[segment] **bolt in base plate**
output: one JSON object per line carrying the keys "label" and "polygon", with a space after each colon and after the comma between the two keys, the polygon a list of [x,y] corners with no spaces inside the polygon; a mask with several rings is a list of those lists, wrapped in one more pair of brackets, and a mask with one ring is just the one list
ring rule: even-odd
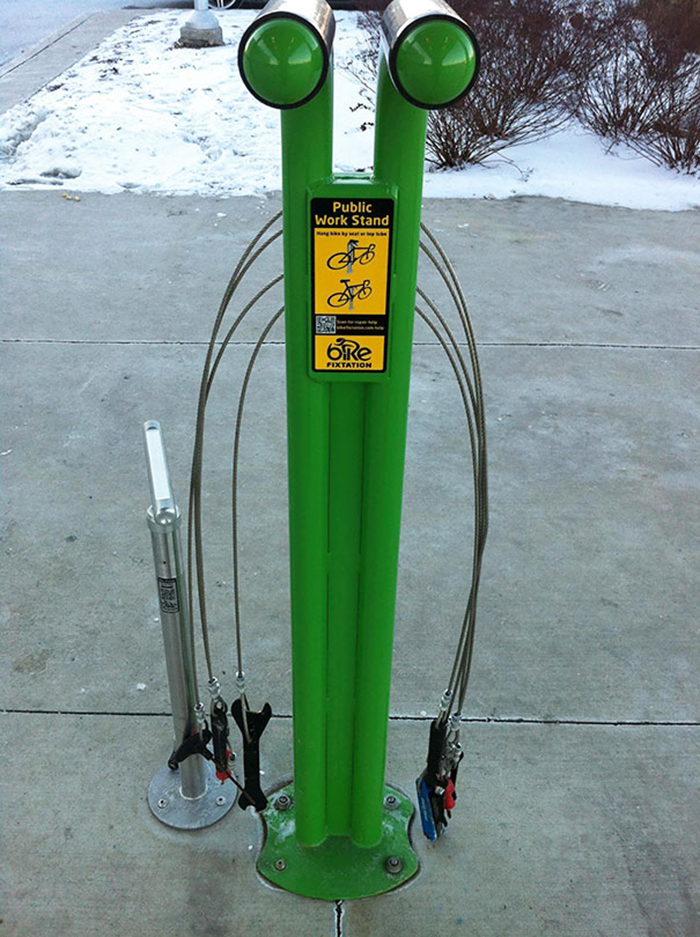
{"label": "bolt in base plate", "polygon": [[[395,789],[385,787],[384,796],[394,795],[399,803],[390,810],[385,805],[382,826],[382,839],[376,847],[362,849],[346,837],[330,836],[317,847],[302,847],[297,842],[294,822],[295,804],[282,812],[274,807],[275,797],[270,797],[270,805],[261,815],[265,825],[266,838],[257,862],[258,872],[271,883],[298,895],[329,900],[354,899],[376,895],[392,890],[412,878],[418,872],[418,859],[411,845],[408,829],[415,810],[411,801]],[[289,785],[278,792],[293,796],[293,786]]]}
{"label": "bolt in base plate", "polygon": [[193,800],[183,796],[181,790],[180,769],[172,770],[165,764],[156,774],[151,781],[148,792],[148,802],[153,815],[165,825],[178,829],[189,830],[205,828],[215,823],[228,813],[236,801],[237,789],[230,781],[222,782],[216,777],[215,768],[211,762],[202,759],[206,783],[205,793],[200,798]]}

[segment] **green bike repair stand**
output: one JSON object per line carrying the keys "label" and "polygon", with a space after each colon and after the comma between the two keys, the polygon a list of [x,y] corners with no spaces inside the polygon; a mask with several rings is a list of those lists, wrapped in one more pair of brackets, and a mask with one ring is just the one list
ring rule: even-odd
{"label": "green bike repair stand", "polygon": [[395,0],[384,15],[385,50],[379,62],[374,175],[332,173],[332,65],[333,13],[324,0],[272,0],[245,32],[238,51],[242,80],[258,99],[281,110],[293,680],[294,783],[276,795],[264,813],[266,839],[257,863],[260,874],[272,883],[297,894],[324,899],[351,899],[384,893],[412,878],[419,866],[407,832],[414,809],[410,799],[384,783],[393,635],[427,110],[455,102],[474,81],[479,55],[469,27],[441,0]]}

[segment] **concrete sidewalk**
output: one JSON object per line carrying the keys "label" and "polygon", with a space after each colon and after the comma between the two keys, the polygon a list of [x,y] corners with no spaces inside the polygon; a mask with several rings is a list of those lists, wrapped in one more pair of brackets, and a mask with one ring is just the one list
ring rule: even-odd
{"label": "concrete sidewalk", "polygon": [[[276,892],[260,884],[253,867],[261,833],[256,819],[236,810],[207,832],[176,835],[150,817],[145,792],[170,743],[167,688],[144,513],[147,491],[140,435],[142,420],[158,417],[164,425],[176,490],[184,503],[198,379],[217,303],[244,243],[279,207],[279,198],[227,200],[83,195],[77,204],[52,191],[0,194],[5,289],[1,341],[3,385],[2,656],[4,855],[1,935],[145,935],[411,935],[689,937],[700,932],[697,643],[698,495],[698,213],[642,213],[531,198],[504,202],[427,201],[424,216],[452,256],[472,307],[487,396],[492,508],[457,811],[445,838],[432,847],[413,828],[423,870],[413,884],[394,895],[333,906]],[[441,350],[424,328],[416,336],[387,778],[409,791],[425,760],[429,715],[442,689],[467,586],[470,481],[460,403]],[[244,628],[253,705],[269,698],[277,715],[262,748],[268,787],[292,775],[285,499],[283,335],[280,328],[259,357],[244,430],[241,477]],[[232,346],[213,397],[207,456],[208,504],[228,496],[232,402],[256,335],[281,301],[276,294]],[[224,670],[232,665],[228,528],[207,513],[214,653]],[[247,295],[279,270],[281,257],[272,252],[252,278]],[[422,270],[422,283],[438,296],[434,277]]]}
{"label": "concrete sidewalk", "polygon": [[57,77],[118,28],[146,11],[142,9],[122,9],[83,13],[26,51],[0,66],[0,113],[26,100]]}

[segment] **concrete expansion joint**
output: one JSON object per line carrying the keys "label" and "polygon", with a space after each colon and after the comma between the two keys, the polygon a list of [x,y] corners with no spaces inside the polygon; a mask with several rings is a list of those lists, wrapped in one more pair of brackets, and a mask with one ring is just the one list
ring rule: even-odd
{"label": "concrete expansion joint", "polygon": [[[149,339],[139,340],[135,339],[111,340],[69,339],[33,339],[11,338],[0,338],[0,344],[54,345],[73,345],[107,347],[114,346],[190,346],[197,347],[210,345],[208,341],[200,340],[173,340]],[[229,347],[248,347],[256,345],[256,341],[250,340],[231,341],[227,343]],[[285,345],[283,340],[270,339],[265,341],[264,345]],[[223,339],[214,343],[217,348],[223,344]]]}
{"label": "concrete expansion joint", "polygon": [[545,341],[506,341],[500,342],[480,341],[479,346],[498,347],[523,347],[546,348],[575,348],[619,350],[700,350],[700,345],[680,345],[633,343],[605,342],[567,342]]}
{"label": "concrete expansion joint", "polygon": [[[683,720],[600,720],[511,717],[463,717],[462,724],[550,726],[600,728],[700,728],[700,721]],[[91,711],[60,709],[62,710],[47,710],[24,708],[0,708],[0,715],[41,715],[142,718],[171,718],[173,713],[161,711],[111,711],[105,710]],[[389,722],[407,722],[424,723],[432,721],[432,716],[392,714],[389,718]],[[293,716],[289,713],[273,713],[272,720],[291,720]]]}
{"label": "concrete expansion joint", "polygon": [[335,903],[334,912],[335,928],[334,933],[334,937],[343,937],[343,928],[344,906],[343,900],[337,900]]}
{"label": "concrete expansion joint", "polygon": [[[627,350],[700,351],[700,345],[682,344],[607,343],[584,342],[495,341],[481,340],[480,346],[495,348],[534,348]],[[209,342],[202,340],[190,340],[134,339],[112,340],[72,339],[42,339],[0,338],[0,344],[22,344],[107,346],[207,346]],[[254,340],[229,341],[231,347],[248,347],[257,344]],[[436,342],[414,341],[414,347],[439,347]],[[266,340],[265,345],[284,346],[284,340],[277,339]],[[466,342],[457,340],[457,344],[460,348],[468,346]],[[223,343],[218,341],[214,344],[218,347]]]}

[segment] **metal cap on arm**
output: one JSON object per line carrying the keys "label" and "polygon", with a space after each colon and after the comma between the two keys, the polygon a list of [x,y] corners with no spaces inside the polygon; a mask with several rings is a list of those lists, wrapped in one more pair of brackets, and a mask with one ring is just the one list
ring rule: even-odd
{"label": "metal cap on arm", "polygon": [[384,13],[382,20],[382,48],[394,86],[405,99],[416,106],[426,109],[435,109],[447,107],[458,102],[475,82],[478,74],[480,55],[477,40],[469,25],[443,0],[393,0]]}
{"label": "metal cap on arm", "polygon": [[310,101],[318,92],[327,78],[335,29],[334,13],[326,0],[271,0],[243,34],[238,51],[238,62],[242,80],[251,93],[260,101],[279,110],[298,107]]}

